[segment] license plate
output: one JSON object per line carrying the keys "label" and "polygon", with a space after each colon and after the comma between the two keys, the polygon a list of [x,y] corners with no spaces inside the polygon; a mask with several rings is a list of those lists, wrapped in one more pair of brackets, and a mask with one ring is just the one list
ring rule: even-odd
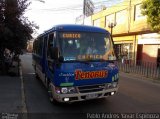
{"label": "license plate", "polygon": [[88,94],[87,96],[86,94],[86,99],[91,99],[99,97],[98,96],[98,94]]}

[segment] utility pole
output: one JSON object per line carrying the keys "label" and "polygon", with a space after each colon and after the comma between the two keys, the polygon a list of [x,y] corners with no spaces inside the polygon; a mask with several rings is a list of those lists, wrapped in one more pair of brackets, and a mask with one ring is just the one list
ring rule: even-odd
{"label": "utility pole", "polygon": [[84,24],[85,17],[86,11],[86,7],[85,9],[86,5],[86,0],[84,0],[83,3],[83,26]]}
{"label": "utility pole", "polygon": [[87,17],[91,16],[94,12],[94,5],[92,1],[93,0],[84,0],[83,3],[83,26],[85,23],[85,17]]}

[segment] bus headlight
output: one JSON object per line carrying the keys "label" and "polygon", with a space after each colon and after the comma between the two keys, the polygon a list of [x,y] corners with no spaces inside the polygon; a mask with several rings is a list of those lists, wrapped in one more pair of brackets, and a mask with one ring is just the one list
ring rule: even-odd
{"label": "bus headlight", "polygon": [[117,82],[113,82],[112,85],[113,88],[116,88],[118,83]]}
{"label": "bus headlight", "polygon": [[75,87],[62,87],[61,89],[61,93],[64,94],[69,94],[76,93],[77,92]]}
{"label": "bus headlight", "polygon": [[70,87],[68,90],[69,93],[77,93],[76,88],[74,87]]}
{"label": "bus headlight", "polygon": [[119,82],[112,82],[114,83],[110,83],[106,84],[106,89],[115,88],[117,87],[118,83]]}
{"label": "bus headlight", "polygon": [[112,87],[111,83],[107,83],[105,86],[106,89],[108,89]]}
{"label": "bus headlight", "polygon": [[65,87],[63,88],[61,88],[61,93],[64,94],[68,93],[68,89]]}

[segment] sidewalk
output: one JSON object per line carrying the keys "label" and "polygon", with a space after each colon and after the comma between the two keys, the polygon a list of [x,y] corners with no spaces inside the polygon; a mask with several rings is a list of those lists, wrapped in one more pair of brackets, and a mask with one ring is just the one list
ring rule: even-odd
{"label": "sidewalk", "polygon": [[124,76],[130,78],[141,80],[151,81],[149,82],[151,82],[160,84],[160,79],[158,79],[148,78],[142,75],[138,74],[131,73],[127,73],[120,71],[119,74],[120,72],[120,76]]}
{"label": "sidewalk", "polygon": [[21,80],[19,76],[16,74],[18,74],[18,70],[17,65],[18,64],[14,63],[15,66],[10,69],[9,72],[10,72],[9,75],[11,76],[0,76],[0,95],[1,93],[0,98],[0,113],[21,113],[22,108],[22,104],[21,87]]}
{"label": "sidewalk", "polygon": [[14,77],[4,76],[0,76],[0,95],[1,93],[0,98],[0,113],[20,113],[21,111],[22,104],[21,103],[21,81],[19,77]]}

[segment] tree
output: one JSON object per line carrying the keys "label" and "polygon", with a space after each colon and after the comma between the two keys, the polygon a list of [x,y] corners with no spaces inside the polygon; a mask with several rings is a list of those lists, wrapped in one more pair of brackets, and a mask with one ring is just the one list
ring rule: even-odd
{"label": "tree", "polygon": [[141,5],[142,10],[142,14],[147,16],[147,21],[151,28],[151,30],[156,31],[160,31],[160,0],[144,0],[142,3],[142,7]]}
{"label": "tree", "polygon": [[3,49],[6,47],[7,48],[13,51],[21,50],[21,49],[25,48],[26,45],[28,40],[30,40],[32,37],[32,35],[31,35],[37,27],[34,23],[29,21],[26,17],[23,16],[25,12],[25,11],[30,4],[31,3],[27,0],[0,0],[0,29],[1,33],[0,38],[0,48]]}
{"label": "tree", "polygon": [[30,4],[29,0],[0,0],[0,60],[1,58],[4,62],[4,55],[3,57],[4,49],[7,48],[12,51],[13,51],[17,54],[20,54],[21,50],[25,48],[26,48],[27,42],[29,40],[33,37],[32,36],[31,34],[35,31],[34,30],[38,28],[33,22],[31,22],[25,17],[24,16],[25,11]]}

